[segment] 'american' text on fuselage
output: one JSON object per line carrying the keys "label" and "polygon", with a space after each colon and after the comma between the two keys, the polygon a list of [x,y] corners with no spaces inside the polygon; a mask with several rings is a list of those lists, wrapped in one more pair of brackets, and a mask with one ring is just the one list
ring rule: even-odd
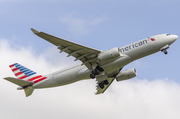
{"label": "'american' text on fuselage", "polygon": [[131,49],[141,46],[145,44],[147,44],[147,40],[144,40],[137,42],[129,45],[122,48],[120,48],[120,52],[122,53]]}

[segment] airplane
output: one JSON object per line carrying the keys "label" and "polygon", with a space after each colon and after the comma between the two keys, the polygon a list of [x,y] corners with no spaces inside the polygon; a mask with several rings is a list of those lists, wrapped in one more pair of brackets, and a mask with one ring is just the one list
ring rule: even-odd
{"label": "airplane", "polygon": [[123,67],[128,64],[136,60],[160,51],[167,55],[167,50],[171,44],[177,40],[178,36],[170,34],[169,33],[151,36],[131,44],[125,46],[120,48],[116,47],[105,51],[101,51],[75,43],[65,40],[31,28],[32,32],[36,35],[42,38],[56,46],[61,52],[59,53],[64,52],[68,54],[67,57],[73,56],[75,59],[74,61],[80,60],[82,62],[78,64],[46,75],[40,75],[33,71],[17,63],[15,63],[9,66],[16,77],[16,78],[12,77],[8,77],[4,78],[4,79],[13,83],[21,87],[16,88],[20,90],[24,89],[26,97],[30,96],[33,93],[34,89],[48,88],[53,87],[61,86],[76,82],[81,80],[88,79],[96,79],[97,83],[95,95],[104,93],[114,80],[121,81],[133,78],[137,75],[135,68],[130,69],[122,71]]}

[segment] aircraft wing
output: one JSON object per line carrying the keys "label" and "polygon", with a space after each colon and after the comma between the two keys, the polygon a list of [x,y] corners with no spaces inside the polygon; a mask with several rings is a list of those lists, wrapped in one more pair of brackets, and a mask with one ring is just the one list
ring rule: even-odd
{"label": "aircraft wing", "polygon": [[60,51],[61,54],[61,52],[65,52],[69,55],[66,57],[72,56],[76,58],[75,61],[78,60],[82,61],[82,64],[86,65],[90,70],[91,68],[90,62],[94,60],[101,51],[81,45],[65,40],[48,34],[43,32],[40,32],[32,28],[31,27],[32,32],[38,36],[55,45],[56,46],[57,46]]}
{"label": "aircraft wing", "polygon": [[96,91],[97,89],[96,95],[99,94],[104,93],[114,80],[116,78],[112,77],[114,78],[109,78],[107,79],[109,83],[108,85],[104,85],[104,88],[102,90],[99,86],[99,85],[100,82],[98,80],[97,85],[96,87],[97,87]]}

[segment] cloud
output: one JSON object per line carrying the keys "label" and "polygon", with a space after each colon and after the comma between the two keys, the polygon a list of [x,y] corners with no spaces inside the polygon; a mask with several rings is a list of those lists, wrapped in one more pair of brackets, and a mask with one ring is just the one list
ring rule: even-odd
{"label": "cloud", "polygon": [[62,53],[58,58],[56,53],[57,49],[50,48],[38,55],[34,52],[32,47],[14,46],[13,43],[9,43],[8,40],[0,40],[0,79],[0,97],[1,99],[0,104],[0,108],[1,118],[12,119],[33,119],[37,119],[41,118],[46,119],[52,118],[56,119],[58,118],[69,119],[76,118],[97,119],[101,118],[108,119],[110,118],[117,119],[170,119],[168,118],[179,119],[180,117],[180,84],[173,82],[169,79],[158,79],[151,81],[146,80],[148,79],[139,80],[141,79],[134,79],[118,82],[114,81],[113,83],[105,93],[101,95],[94,95],[95,89],[95,80],[90,80],[80,81],[76,83],[68,85],[55,88],[43,89],[35,90],[31,97],[26,98],[24,92],[16,90],[17,86],[11,83],[4,80],[3,78],[9,76],[13,76],[13,74],[7,65],[17,62],[41,74],[45,74],[59,69],[68,65],[72,63],[72,61],[63,60],[64,64],[52,59],[60,58],[64,57]]}
{"label": "cloud", "polygon": [[86,18],[82,18],[77,12],[73,12],[71,13],[60,17],[60,21],[61,23],[66,25],[68,30],[75,35],[79,36],[80,35],[86,35],[94,29],[94,27],[95,27],[101,23],[107,20],[108,18],[104,15],[99,17],[91,18],[93,17]]}

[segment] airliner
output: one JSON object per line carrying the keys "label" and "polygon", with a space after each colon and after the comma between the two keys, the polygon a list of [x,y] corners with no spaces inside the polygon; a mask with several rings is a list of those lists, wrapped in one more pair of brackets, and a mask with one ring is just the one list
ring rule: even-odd
{"label": "airliner", "polygon": [[122,71],[123,67],[128,64],[136,60],[160,51],[167,55],[167,50],[172,43],[175,42],[178,37],[179,36],[170,34],[169,33],[151,36],[131,44],[125,46],[120,48],[118,47],[103,51],[98,50],[65,40],[31,28],[32,32],[36,35],[42,38],[56,46],[61,52],[59,53],[64,52],[68,54],[67,57],[73,56],[75,59],[74,61],[80,60],[82,62],[78,64],[46,75],[40,75],[33,71],[21,65],[22,64],[15,63],[9,66],[16,77],[16,78],[12,77],[8,77],[4,78],[4,79],[13,83],[19,86],[17,89],[20,90],[24,90],[26,97],[30,96],[33,93],[34,89],[48,88],[53,87],[61,86],[73,83],[81,80],[88,79],[93,79],[97,82],[95,95],[104,93],[114,80],[121,81],[133,78],[137,75],[135,68],[130,69]]}

